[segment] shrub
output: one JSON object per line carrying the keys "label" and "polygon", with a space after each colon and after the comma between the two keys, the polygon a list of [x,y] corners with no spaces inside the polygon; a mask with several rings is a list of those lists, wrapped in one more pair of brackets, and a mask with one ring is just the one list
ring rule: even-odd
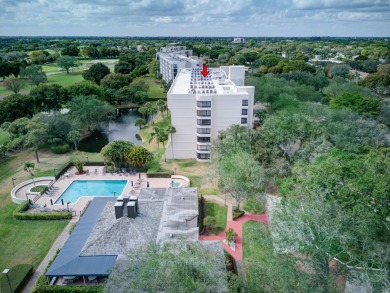
{"label": "shrub", "polygon": [[234,209],[233,210],[233,220],[235,220],[241,217],[245,214],[245,212],[241,210],[237,211]]}
{"label": "shrub", "polygon": [[35,286],[31,292],[32,293],[66,293],[99,293],[104,291],[104,286],[98,286],[100,285],[92,286],[84,286],[76,285],[60,286],[52,285],[52,286],[47,284],[47,281],[45,276],[41,276],[38,280]]}
{"label": "shrub", "polygon": [[147,174],[147,178],[172,178],[170,177],[174,174],[173,173],[172,171],[160,172],[149,172],[148,170]]}
{"label": "shrub", "polygon": [[216,218],[212,216],[208,216],[204,218],[203,224],[211,229],[214,227],[215,227],[216,223]]}
{"label": "shrub", "polygon": [[42,185],[40,186],[35,186],[29,191],[34,192],[40,192],[41,196],[47,189],[47,186],[42,186]]}
{"label": "shrub", "polygon": [[203,196],[201,194],[201,197],[199,199],[199,215],[198,219],[199,223],[199,233],[202,235],[204,232],[204,227],[205,209],[205,200]]}
{"label": "shrub", "polygon": [[29,205],[27,201],[18,206],[14,211],[13,214],[14,218],[18,220],[60,220],[71,219],[72,217],[72,213],[67,211],[65,212],[47,212],[31,213],[25,212],[29,209]]}
{"label": "shrub", "polygon": [[[20,264],[11,268],[8,274],[9,280],[11,284],[12,288],[14,292],[19,292],[22,287],[32,274],[33,272],[33,266],[28,264]],[[5,293],[11,292],[10,289],[8,281],[6,277],[2,275],[1,277],[0,275],[0,292]]]}
{"label": "shrub", "polygon": [[65,143],[61,145],[51,145],[50,150],[51,148],[51,151],[55,154],[63,154],[69,152],[70,148],[69,144],[67,143]]}
{"label": "shrub", "polygon": [[226,231],[225,232],[225,236],[227,240],[229,243],[233,242],[235,238],[237,235],[237,233],[232,229],[234,228],[230,228]]}
{"label": "shrub", "polygon": [[255,198],[250,198],[246,201],[245,206],[245,210],[252,213],[257,214],[261,214],[265,212],[265,202],[262,198],[254,197]]}

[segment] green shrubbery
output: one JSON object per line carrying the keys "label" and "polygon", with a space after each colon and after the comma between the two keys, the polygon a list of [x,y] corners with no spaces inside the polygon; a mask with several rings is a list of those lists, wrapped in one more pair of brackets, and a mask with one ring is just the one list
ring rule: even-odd
{"label": "green shrubbery", "polygon": [[48,286],[46,277],[43,274],[38,280],[34,289],[30,292],[35,293],[62,293],[60,292],[68,293],[72,292],[73,293],[99,293],[104,291],[104,286],[98,286],[100,285],[93,286],[89,286],[71,285],[63,286],[49,285]]}
{"label": "green shrubbery", "polygon": [[41,196],[47,189],[47,186],[41,185],[39,186],[35,186],[29,191],[34,192],[40,192]]}
{"label": "green shrubbery", "polygon": [[241,210],[237,211],[236,211],[234,208],[232,212],[233,214],[233,220],[235,220],[241,217],[245,214],[245,212]]}
{"label": "green shrubbery", "polygon": [[51,151],[55,154],[63,154],[69,152],[70,148],[69,144],[67,143],[63,143],[65,144],[57,145],[53,145],[50,147]]}
{"label": "green shrubbery", "polygon": [[25,203],[20,204],[15,210],[13,214],[14,218],[18,220],[60,220],[71,219],[72,217],[72,213],[67,211],[65,212],[49,212],[29,213],[25,212],[27,211],[29,207],[28,202],[23,202]]}
{"label": "green shrubbery", "polygon": [[[9,280],[11,284],[12,288],[14,292],[19,292],[28,278],[32,275],[33,271],[33,266],[28,264],[20,264],[11,268],[8,274]],[[9,293],[11,292],[7,278],[4,276],[0,276],[0,292],[3,293]]]}
{"label": "green shrubbery", "polygon": [[163,172],[147,172],[147,178],[171,178],[171,177],[173,174],[174,173],[170,171],[167,171]]}

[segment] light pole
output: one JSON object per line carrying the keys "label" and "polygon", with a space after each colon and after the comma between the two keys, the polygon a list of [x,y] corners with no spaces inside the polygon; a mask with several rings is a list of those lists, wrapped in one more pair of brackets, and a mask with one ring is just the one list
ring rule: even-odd
{"label": "light pole", "polygon": [[174,171],[174,175],[176,175],[176,168],[174,168],[175,172]]}
{"label": "light pole", "polygon": [[69,213],[69,204],[72,202],[68,201],[67,204],[67,209]]}
{"label": "light pole", "polygon": [[6,275],[6,277],[8,281],[9,286],[12,293],[14,293],[14,292],[11,285],[8,274],[10,270],[8,269],[4,269],[2,273],[5,275]]}
{"label": "light pole", "polygon": [[15,180],[18,178],[12,178],[13,187],[15,187]]}

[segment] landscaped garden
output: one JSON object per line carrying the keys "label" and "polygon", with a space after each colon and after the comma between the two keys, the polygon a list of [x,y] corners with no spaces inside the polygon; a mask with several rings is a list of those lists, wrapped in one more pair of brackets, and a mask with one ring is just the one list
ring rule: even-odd
{"label": "landscaped garden", "polygon": [[208,201],[206,201],[204,222],[203,223],[206,228],[205,231],[205,235],[217,235],[224,231],[226,226],[227,218],[227,207]]}

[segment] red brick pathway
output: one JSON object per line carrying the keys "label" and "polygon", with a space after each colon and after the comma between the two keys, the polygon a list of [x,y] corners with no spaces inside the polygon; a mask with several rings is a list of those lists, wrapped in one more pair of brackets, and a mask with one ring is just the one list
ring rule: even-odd
{"label": "red brick pathway", "polygon": [[[268,225],[266,214],[257,215],[251,214],[246,214],[237,220],[233,221],[227,221],[226,231],[231,228],[238,234],[236,240],[236,247],[235,245],[236,250],[234,251],[229,247],[223,243],[223,248],[229,253],[233,256],[236,261],[239,261],[243,259],[242,240],[242,225],[246,222],[251,220],[256,221],[260,221]],[[219,240],[221,241],[225,239],[225,233],[223,232],[218,235],[211,236],[201,235],[199,240]]]}

